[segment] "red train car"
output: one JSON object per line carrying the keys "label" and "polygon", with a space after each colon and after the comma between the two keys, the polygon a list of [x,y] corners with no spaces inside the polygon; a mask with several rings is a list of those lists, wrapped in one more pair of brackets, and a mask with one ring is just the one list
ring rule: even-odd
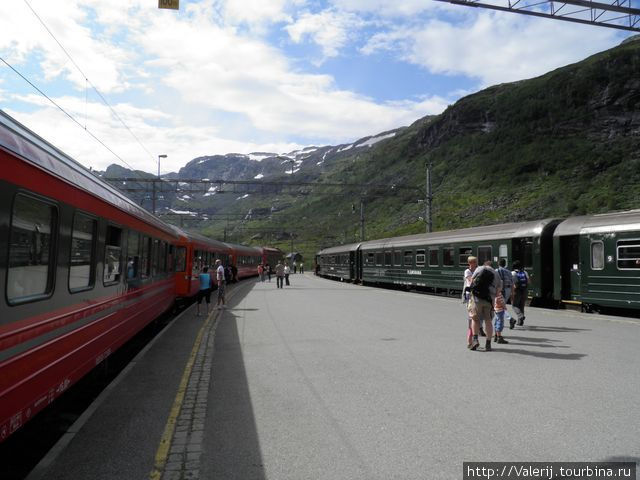
{"label": "red train car", "polygon": [[227,243],[226,245],[231,249],[230,258],[230,262],[233,269],[235,270],[234,275],[237,280],[258,275],[257,268],[260,263],[262,263],[262,249],[257,247],[251,247],[240,245]]}
{"label": "red train car", "polygon": [[270,264],[274,268],[277,263],[283,259],[284,253],[281,249],[270,247],[261,247],[262,253],[262,265]]}
{"label": "red train car", "polygon": [[170,307],[174,301],[173,248],[179,237],[173,230],[37,135],[0,111],[0,285],[3,294],[0,300],[0,441],[5,439],[151,321]]}
{"label": "red train car", "polygon": [[176,227],[173,227],[179,237],[175,250],[175,292],[178,299],[191,297],[198,293],[200,286],[198,276],[204,266],[208,266],[212,272],[216,260],[220,259],[224,267],[230,263],[231,248],[226,244],[195,233],[186,232]]}

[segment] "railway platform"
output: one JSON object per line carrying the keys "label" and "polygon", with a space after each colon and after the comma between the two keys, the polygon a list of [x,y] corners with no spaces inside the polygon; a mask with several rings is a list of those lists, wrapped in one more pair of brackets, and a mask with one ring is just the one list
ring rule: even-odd
{"label": "railway platform", "polygon": [[461,479],[462,461],[640,461],[640,418],[637,414],[640,320],[566,311],[528,309],[525,327],[504,331],[509,345],[495,345],[492,353],[465,349],[465,312],[458,299],[345,284],[306,275],[291,275],[291,286],[277,290],[275,282],[244,281],[230,288],[227,308],[198,318],[192,305],[154,340],[100,397],[33,472],[28,480],[185,479]]}

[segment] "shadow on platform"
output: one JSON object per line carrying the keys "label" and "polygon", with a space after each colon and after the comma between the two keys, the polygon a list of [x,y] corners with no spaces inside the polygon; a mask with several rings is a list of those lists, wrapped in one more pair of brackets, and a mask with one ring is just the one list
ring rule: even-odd
{"label": "shadow on platform", "polygon": [[215,350],[213,362],[212,389],[209,400],[211,406],[207,420],[207,434],[203,456],[201,472],[204,478],[239,479],[246,480],[266,480],[257,430],[238,333],[236,312],[258,310],[250,308],[235,308],[245,295],[236,295],[229,302],[229,308],[221,312],[215,336]]}
{"label": "shadow on platform", "polygon": [[556,360],[580,360],[588,355],[579,353],[569,353],[565,354],[561,353],[543,352],[539,352],[515,348],[510,348],[511,344],[503,348],[500,344],[499,348],[498,346],[494,347],[493,352],[525,355],[534,357],[551,359]]}

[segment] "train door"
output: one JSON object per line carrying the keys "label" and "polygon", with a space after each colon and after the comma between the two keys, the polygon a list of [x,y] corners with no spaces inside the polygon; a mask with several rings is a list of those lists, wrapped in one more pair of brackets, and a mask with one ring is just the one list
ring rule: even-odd
{"label": "train door", "polygon": [[562,276],[561,294],[561,299],[578,299],[581,293],[581,277],[582,273],[580,259],[580,244],[578,235],[560,237],[561,278]]}
{"label": "train door", "polygon": [[349,259],[348,263],[349,269],[349,280],[354,282],[355,278],[355,251],[350,251],[348,255],[348,259]]}

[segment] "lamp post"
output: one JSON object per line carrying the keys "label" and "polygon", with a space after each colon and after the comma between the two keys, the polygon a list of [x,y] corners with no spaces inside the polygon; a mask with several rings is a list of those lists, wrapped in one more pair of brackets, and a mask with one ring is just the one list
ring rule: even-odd
{"label": "lamp post", "polygon": [[153,214],[156,214],[156,184],[160,179],[160,159],[164,158],[168,158],[166,154],[160,154],[162,155],[158,155],[158,169],[157,180],[153,181],[153,189],[152,204],[152,208]]}
{"label": "lamp post", "polygon": [[158,173],[157,175],[159,180],[160,177],[160,160],[163,158],[167,158],[167,155],[165,154],[160,154],[162,155],[158,155]]}
{"label": "lamp post", "polygon": [[426,229],[426,233],[431,233],[433,228],[432,219],[432,202],[433,198],[432,187],[432,161],[430,157],[426,164],[426,190],[425,188],[426,198],[425,206],[426,208],[425,215]]}

